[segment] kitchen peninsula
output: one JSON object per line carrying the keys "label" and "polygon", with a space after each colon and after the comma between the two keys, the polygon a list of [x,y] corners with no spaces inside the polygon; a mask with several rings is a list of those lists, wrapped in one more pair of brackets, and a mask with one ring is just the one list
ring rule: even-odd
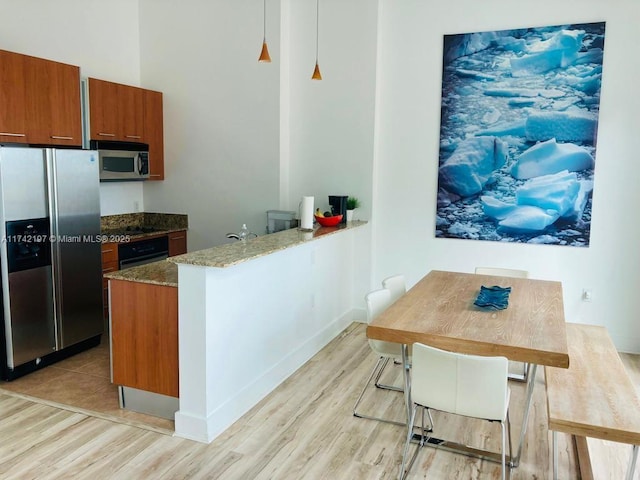
{"label": "kitchen peninsula", "polygon": [[370,236],[368,223],[356,221],[337,227],[324,227],[308,232],[291,229],[241,242],[227,244],[170,258],[178,267],[179,410],[175,416],[175,435],[203,442],[210,442],[315,354],[354,320],[364,320],[363,296],[369,288],[370,259],[362,256]]}
{"label": "kitchen peninsula", "polygon": [[132,410],[171,419],[178,407],[177,282],[177,265],[153,259],[186,253],[186,231],[188,227],[187,215],[159,213],[140,212],[129,214],[103,216],[101,220],[102,236],[109,241],[102,244],[105,297],[105,313],[110,325],[104,330],[110,332],[111,379],[119,388],[120,406]]}

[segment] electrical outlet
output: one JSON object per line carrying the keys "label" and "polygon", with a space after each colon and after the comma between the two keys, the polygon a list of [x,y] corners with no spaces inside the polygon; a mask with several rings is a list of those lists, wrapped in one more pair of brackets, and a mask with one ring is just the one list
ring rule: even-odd
{"label": "electrical outlet", "polygon": [[139,203],[136,199],[136,201],[134,201],[134,213],[140,212],[139,211]]}
{"label": "electrical outlet", "polygon": [[592,300],[592,291],[589,289],[583,289],[582,294],[582,300],[586,302],[591,302]]}

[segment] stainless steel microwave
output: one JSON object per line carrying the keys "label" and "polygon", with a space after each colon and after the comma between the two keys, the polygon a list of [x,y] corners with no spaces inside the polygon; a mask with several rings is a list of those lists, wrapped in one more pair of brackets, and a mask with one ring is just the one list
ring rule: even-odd
{"label": "stainless steel microwave", "polygon": [[90,149],[98,151],[100,175],[100,181],[127,181],[144,180],[149,178],[149,166],[148,145],[143,143],[111,141],[100,141],[92,140],[90,143]]}

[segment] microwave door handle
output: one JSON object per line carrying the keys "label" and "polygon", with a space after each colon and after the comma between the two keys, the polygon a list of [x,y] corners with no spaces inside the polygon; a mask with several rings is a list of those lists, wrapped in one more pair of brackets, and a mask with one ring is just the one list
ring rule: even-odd
{"label": "microwave door handle", "polygon": [[137,155],[137,162],[138,174],[141,175],[142,175],[142,160],[141,155],[139,152]]}

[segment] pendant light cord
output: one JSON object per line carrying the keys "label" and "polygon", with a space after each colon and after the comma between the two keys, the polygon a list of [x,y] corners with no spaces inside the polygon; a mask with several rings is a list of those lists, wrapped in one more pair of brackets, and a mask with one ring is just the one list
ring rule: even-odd
{"label": "pendant light cord", "polygon": [[316,0],[316,11],[317,9],[316,16],[316,65],[318,62],[318,55],[319,35],[319,0]]}
{"label": "pendant light cord", "polygon": [[263,43],[266,42],[266,0],[263,0]]}

